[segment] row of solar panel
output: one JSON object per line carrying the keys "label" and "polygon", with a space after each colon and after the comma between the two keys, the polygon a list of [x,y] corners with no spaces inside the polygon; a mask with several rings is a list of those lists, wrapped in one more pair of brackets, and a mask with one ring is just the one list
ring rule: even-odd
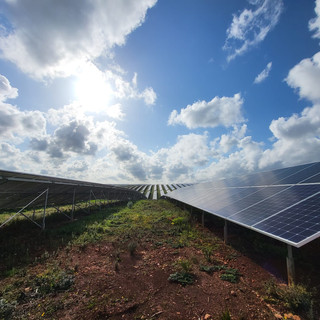
{"label": "row of solar panel", "polygon": [[[196,184],[191,187],[175,191],[167,196],[201,209],[228,220],[278,239],[289,244],[299,247],[308,242],[320,236],[320,180],[320,163],[306,165],[260,173],[233,179],[227,179],[210,183]],[[269,185],[266,184],[268,178]],[[252,185],[247,185],[248,181]]]}
{"label": "row of solar panel", "polygon": [[169,185],[163,184],[161,184],[156,185],[126,185],[126,188],[136,191],[140,192],[141,193],[148,199],[156,200],[161,197],[172,191],[189,186],[191,186],[191,184],[167,184]]}
{"label": "row of solar panel", "polygon": [[107,185],[63,179],[17,173],[6,171],[0,171],[0,209],[14,209],[23,207],[32,201],[35,206],[43,204],[43,197],[35,201],[34,200],[38,195],[49,189],[48,205],[55,206],[90,200],[90,196],[92,199],[124,200],[128,198],[135,199],[143,198],[142,196],[135,192],[119,186],[111,185]]}

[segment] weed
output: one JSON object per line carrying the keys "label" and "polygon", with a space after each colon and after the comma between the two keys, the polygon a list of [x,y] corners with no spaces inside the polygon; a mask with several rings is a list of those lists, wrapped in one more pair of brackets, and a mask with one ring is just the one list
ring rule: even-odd
{"label": "weed", "polygon": [[175,230],[179,233],[180,233],[184,230],[188,228],[189,224],[189,217],[179,217],[172,219],[172,225],[176,226],[175,227]]}
{"label": "weed", "polygon": [[179,271],[181,271],[183,273],[189,273],[191,271],[192,265],[191,261],[187,259],[178,259],[178,261],[176,261],[174,265],[177,267],[178,267]]}
{"label": "weed", "polygon": [[138,244],[134,241],[130,241],[132,242],[129,242],[128,246],[128,250],[129,250],[131,256],[134,256],[136,251],[137,245]]}
{"label": "weed", "polygon": [[0,319],[10,319],[13,312],[15,308],[15,305],[11,303],[4,299],[0,299]]}
{"label": "weed", "polygon": [[212,256],[213,252],[213,250],[212,246],[204,246],[202,249],[202,251],[208,263],[209,262],[210,264]]}
{"label": "weed", "polygon": [[130,200],[127,204],[127,208],[130,209],[132,209],[133,205],[133,202],[131,201]]}
{"label": "weed", "polygon": [[229,311],[230,310],[227,310],[223,312],[222,313],[220,316],[220,320],[231,320],[231,315]]}
{"label": "weed", "polygon": [[272,281],[266,283],[265,287],[267,295],[266,299],[270,302],[275,302],[280,301],[284,302],[286,306],[295,312],[302,311],[309,311],[312,309],[313,299],[313,294],[307,291],[305,287],[301,285],[285,286],[278,286]]}
{"label": "weed", "polygon": [[70,274],[64,271],[57,269],[52,269],[54,270],[49,270],[44,273],[37,276],[34,281],[34,284],[36,288],[36,292],[40,293],[42,295],[59,291],[63,291],[69,289],[72,285],[74,281],[74,277],[73,274]]}
{"label": "weed", "polygon": [[193,284],[195,277],[193,274],[184,272],[175,272],[177,273],[170,274],[169,278],[167,279],[171,282],[175,282],[179,283],[184,286],[187,285]]}
{"label": "weed", "polygon": [[237,269],[230,268],[226,268],[220,276],[220,279],[226,281],[233,283],[237,283],[239,280],[241,275]]}
{"label": "weed", "polygon": [[213,275],[213,272],[217,271],[216,266],[210,266],[200,265],[199,270],[207,273],[211,275],[212,273]]}

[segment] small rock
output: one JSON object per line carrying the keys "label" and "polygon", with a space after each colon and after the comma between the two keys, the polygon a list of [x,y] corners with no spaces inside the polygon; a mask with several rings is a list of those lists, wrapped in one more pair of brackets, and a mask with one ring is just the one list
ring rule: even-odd
{"label": "small rock", "polygon": [[205,314],[204,319],[205,320],[207,320],[212,319],[210,314]]}
{"label": "small rock", "polygon": [[230,293],[232,296],[236,297],[237,296],[236,292],[232,290]]}
{"label": "small rock", "polygon": [[282,314],[276,313],[274,315],[276,319],[283,319],[281,315]]}

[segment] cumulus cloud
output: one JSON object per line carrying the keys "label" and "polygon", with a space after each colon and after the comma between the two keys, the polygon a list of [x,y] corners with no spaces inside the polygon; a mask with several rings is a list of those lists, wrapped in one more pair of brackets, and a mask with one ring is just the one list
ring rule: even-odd
{"label": "cumulus cloud", "polygon": [[44,116],[42,112],[38,111],[21,111],[16,107],[12,105],[0,102],[0,140],[7,139],[13,139],[11,140],[20,139],[18,140],[24,139],[30,137],[42,136],[45,132],[46,125],[46,121]]}
{"label": "cumulus cloud", "polygon": [[224,134],[221,135],[221,137],[215,140],[214,143],[216,146],[218,143],[218,150],[222,152],[223,153],[229,153],[234,147],[238,147],[238,145],[241,139],[244,138],[247,130],[247,125],[245,124],[240,127],[238,126],[234,126],[232,131],[228,133]]}
{"label": "cumulus cloud", "polygon": [[127,98],[135,99],[143,99],[146,105],[154,105],[156,101],[157,97],[155,92],[152,87],[148,87],[141,92],[138,90],[137,85],[138,87],[137,73],[135,73],[133,78],[131,82],[125,80],[122,73],[118,73],[108,69],[105,73],[106,80],[110,85],[112,89],[112,93],[116,98],[123,99],[129,99]]}
{"label": "cumulus cloud", "polygon": [[254,84],[258,84],[262,82],[268,77],[272,67],[272,62],[269,62],[263,71],[257,75],[254,81]]}
{"label": "cumulus cloud", "polygon": [[300,97],[308,99],[314,102],[319,101],[320,97],[319,82],[320,84],[320,51],[311,58],[304,59],[291,69],[286,79],[287,84],[293,88],[298,90]]}
{"label": "cumulus cloud", "polygon": [[214,97],[210,102],[202,101],[198,101],[182,109],[179,114],[176,110],[173,110],[169,118],[168,125],[181,124],[186,126],[190,129],[201,127],[213,127],[222,126],[229,127],[237,123],[243,122],[244,120],[241,109],[243,104],[243,100],[240,94],[236,94],[232,97]]}
{"label": "cumulus cloud", "polygon": [[316,17],[310,20],[309,23],[309,29],[310,31],[314,31],[313,37],[316,38],[320,38],[320,0],[316,0],[316,5],[315,9]]}
{"label": "cumulus cloud", "polygon": [[316,161],[320,155],[320,105],[317,104],[312,107],[308,107],[303,110],[300,115],[295,114],[288,118],[281,117],[272,121],[269,127],[275,138],[277,139],[271,148],[264,151],[260,161],[260,166],[264,167],[280,162],[283,166],[287,166],[291,165]]}
{"label": "cumulus cloud", "polygon": [[96,58],[106,54],[116,45],[124,45],[127,35],[143,23],[148,9],[155,5],[156,0],[130,1],[126,0],[114,1],[110,0],[104,1],[91,1],[87,0],[81,1],[76,0],[57,2],[52,0],[39,3],[31,0],[17,0],[4,2],[4,10],[9,18],[10,26],[2,26],[3,31],[0,35],[0,44],[1,56],[17,65],[22,71],[31,75],[36,78],[42,78],[46,77],[53,78],[58,76],[63,77],[73,74],[80,65],[87,61],[92,61]]}
{"label": "cumulus cloud", "polygon": [[234,13],[232,22],[230,26],[227,30],[227,37],[223,49],[230,52],[227,58],[229,62],[238,56],[243,54],[251,48],[262,42],[271,30],[275,27],[279,20],[283,9],[283,0],[258,0],[249,2],[256,7],[253,9],[245,9],[238,15]]}
{"label": "cumulus cloud", "polygon": [[18,95],[18,89],[11,86],[11,85],[8,79],[4,76],[0,74],[0,101],[5,101],[8,99],[13,99],[17,97]]}

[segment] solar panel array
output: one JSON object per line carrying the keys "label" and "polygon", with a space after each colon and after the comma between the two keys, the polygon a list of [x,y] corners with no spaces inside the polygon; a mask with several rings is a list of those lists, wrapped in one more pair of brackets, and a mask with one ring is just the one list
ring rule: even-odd
{"label": "solar panel array", "polygon": [[165,196],[198,208],[212,214],[269,236],[296,247],[300,247],[320,236],[320,162],[248,175],[229,179],[225,179],[214,182],[197,184],[184,188],[178,189]]}
{"label": "solar panel array", "polygon": [[[49,189],[48,206],[57,206],[67,204],[74,202],[88,201],[91,194],[92,198],[113,200],[141,199],[145,197],[139,192],[115,185],[102,184],[44,176],[13,172],[0,170],[0,209],[15,209],[23,207],[29,202],[34,200],[36,196],[41,194],[44,190]],[[42,205],[44,200],[40,198],[32,203],[34,205]]]}
{"label": "solar panel array", "polygon": [[129,184],[131,185],[124,185],[124,187],[129,189],[131,190],[135,190],[139,192],[144,195],[147,199],[156,200],[157,200],[163,196],[164,196],[174,190],[182,188],[193,185],[191,184],[165,184],[145,185],[133,185]]}

